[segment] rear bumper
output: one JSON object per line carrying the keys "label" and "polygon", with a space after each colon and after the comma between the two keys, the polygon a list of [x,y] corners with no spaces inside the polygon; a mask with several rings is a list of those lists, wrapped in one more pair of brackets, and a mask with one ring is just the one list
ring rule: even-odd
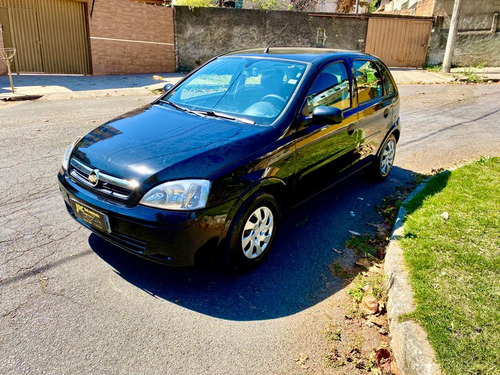
{"label": "rear bumper", "polygon": [[[164,264],[175,266],[188,266],[194,264],[196,254],[199,250],[215,248],[218,243],[229,212],[234,203],[234,199],[219,206],[203,210],[190,212],[170,211],[157,209],[140,205],[129,207],[96,194],[78,185],[68,177],[66,173],[62,171],[58,175],[59,185],[68,213],[81,224],[107,241],[136,255]],[[99,230],[90,226],[75,216],[70,200],[82,203],[104,214],[108,217],[110,232]]]}

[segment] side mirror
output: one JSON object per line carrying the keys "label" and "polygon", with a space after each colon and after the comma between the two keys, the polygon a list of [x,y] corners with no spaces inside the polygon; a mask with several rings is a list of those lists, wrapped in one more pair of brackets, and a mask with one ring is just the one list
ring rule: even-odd
{"label": "side mirror", "polygon": [[166,84],[165,84],[164,88],[163,88],[165,92],[169,91],[173,86],[173,84],[172,83],[168,83]]}
{"label": "side mirror", "polygon": [[313,110],[312,117],[312,122],[318,124],[338,124],[342,123],[344,119],[343,114],[341,110],[335,107],[323,106],[318,106]]}

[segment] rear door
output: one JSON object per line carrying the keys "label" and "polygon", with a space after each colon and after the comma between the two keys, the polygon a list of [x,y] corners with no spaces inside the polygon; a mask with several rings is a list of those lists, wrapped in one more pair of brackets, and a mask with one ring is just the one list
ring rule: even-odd
{"label": "rear door", "polygon": [[360,134],[360,139],[357,147],[360,160],[366,159],[375,154],[384,138],[386,132],[392,123],[392,98],[387,95],[382,73],[379,66],[374,60],[364,59],[357,59],[353,61],[353,68],[356,85],[358,108],[358,131]]}

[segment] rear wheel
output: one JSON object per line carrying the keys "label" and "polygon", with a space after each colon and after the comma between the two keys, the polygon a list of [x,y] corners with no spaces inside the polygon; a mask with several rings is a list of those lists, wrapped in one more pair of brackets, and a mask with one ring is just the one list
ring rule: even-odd
{"label": "rear wheel", "polygon": [[377,158],[371,166],[369,167],[368,172],[372,178],[379,181],[385,179],[389,174],[393,167],[396,153],[396,147],[397,143],[396,139],[394,135],[390,135],[385,141]]}
{"label": "rear wheel", "polygon": [[279,217],[279,207],[275,199],[272,195],[265,193],[260,193],[249,198],[240,209],[238,213],[234,218],[227,239],[225,253],[225,260],[226,266],[232,270],[242,269],[251,267],[261,263],[270,250],[275,238]]}

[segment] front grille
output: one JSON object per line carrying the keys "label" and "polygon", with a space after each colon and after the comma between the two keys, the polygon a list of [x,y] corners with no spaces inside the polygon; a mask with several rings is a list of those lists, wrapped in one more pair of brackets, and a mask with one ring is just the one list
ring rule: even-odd
{"label": "front grille", "polygon": [[[138,185],[137,181],[131,180],[119,179],[119,178],[106,174],[96,170],[73,158],[70,161],[70,168],[69,173],[75,180],[81,183],[88,188],[113,197],[124,200],[128,198],[133,191]],[[97,184],[90,183],[89,176],[93,171],[98,173],[99,178]]]}

